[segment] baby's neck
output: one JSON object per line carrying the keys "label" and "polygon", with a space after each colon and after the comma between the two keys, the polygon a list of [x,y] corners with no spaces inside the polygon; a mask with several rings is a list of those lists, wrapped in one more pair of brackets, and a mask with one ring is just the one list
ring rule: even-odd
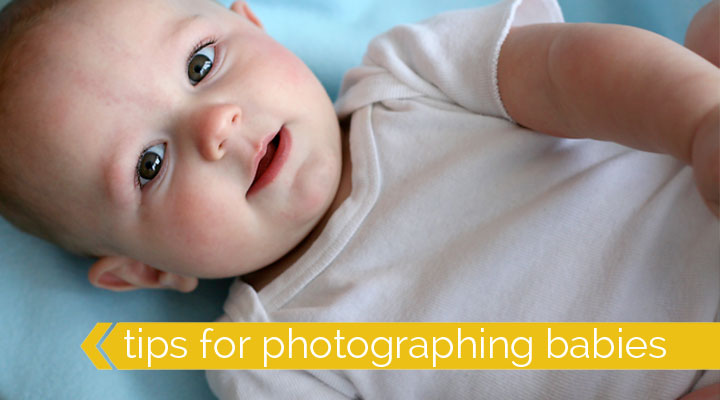
{"label": "baby's neck", "polygon": [[340,181],[336,195],[327,211],[318,223],[308,235],[296,247],[283,257],[266,267],[243,276],[243,280],[249,284],[257,291],[259,291],[292,265],[308,250],[323,231],[329,219],[351,193],[352,185],[351,179],[352,169],[350,157],[349,136],[349,127],[347,123],[341,123],[341,130],[342,160],[342,167]]}

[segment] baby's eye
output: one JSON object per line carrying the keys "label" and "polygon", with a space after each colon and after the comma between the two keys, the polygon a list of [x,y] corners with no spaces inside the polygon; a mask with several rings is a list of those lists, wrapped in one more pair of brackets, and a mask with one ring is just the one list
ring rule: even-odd
{"label": "baby's eye", "polygon": [[215,57],[215,48],[210,44],[209,44],[195,52],[191,57],[188,66],[188,77],[192,85],[196,85],[206,77],[206,76],[212,69]]}
{"label": "baby's eye", "polygon": [[141,154],[137,167],[137,172],[138,182],[141,188],[155,178],[161,170],[166,146],[165,142],[150,147]]}

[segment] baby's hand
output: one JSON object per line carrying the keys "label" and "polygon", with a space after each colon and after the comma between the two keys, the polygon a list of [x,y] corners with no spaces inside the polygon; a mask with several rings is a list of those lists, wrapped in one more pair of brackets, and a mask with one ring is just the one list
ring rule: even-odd
{"label": "baby's hand", "polygon": [[704,118],[695,134],[691,151],[691,161],[697,186],[705,202],[716,217],[720,217],[720,105]]}
{"label": "baby's hand", "polygon": [[696,391],[690,393],[677,400],[717,400],[720,396],[720,384],[713,384],[711,385]]}
{"label": "baby's hand", "polygon": [[[705,201],[715,215],[719,217],[719,189],[720,161],[719,157],[720,115],[720,104],[704,118],[695,134],[691,151],[691,159],[698,188]],[[720,26],[717,16],[720,8],[720,1],[713,0],[700,10],[694,17],[687,31],[685,46],[711,62],[717,67],[720,67],[720,59],[718,53],[718,33]]]}

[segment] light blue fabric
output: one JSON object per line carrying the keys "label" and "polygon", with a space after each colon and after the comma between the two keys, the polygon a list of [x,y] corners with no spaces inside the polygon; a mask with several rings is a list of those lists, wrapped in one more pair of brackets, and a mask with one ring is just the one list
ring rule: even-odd
{"label": "light blue fabric", "polygon": [[[395,0],[386,2],[377,0],[345,1],[315,0],[296,1],[278,0],[256,1],[250,3],[265,23],[268,31],[281,42],[294,51],[317,73],[334,99],[338,92],[342,75],[351,67],[358,64],[369,40],[376,35],[400,23],[417,21],[446,10],[475,7],[496,2],[496,0],[447,0],[443,1],[417,0]],[[599,22],[631,25],[657,32],[682,44],[687,25],[696,11],[704,4],[704,0],[664,0],[659,2],[651,0],[559,0],[567,22]]]}
{"label": "light blue fabric", "polygon": [[[85,277],[90,260],[69,255],[53,246],[18,232],[0,218],[0,399],[211,399],[211,395],[201,371],[162,371],[144,372],[96,371],[79,347],[96,322],[143,321],[210,321],[219,316],[229,280],[202,282],[198,291],[187,295],[154,291],[123,293],[106,292],[91,287]],[[318,75],[332,97],[336,96],[343,72],[358,63],[370,38],[398,23],[416,21],[445,10],[471,7],[494,2],[490,0],[395,0],[391,1],[369,0],[250,0],[250,4],[271,34],[301,57]],[[567,20],[571,22],[585,21],[622,23],[646,28],[682,42],[687,24],[704,2],[700,0],[665,0],[661,2],[649,0],[560,0]]]}

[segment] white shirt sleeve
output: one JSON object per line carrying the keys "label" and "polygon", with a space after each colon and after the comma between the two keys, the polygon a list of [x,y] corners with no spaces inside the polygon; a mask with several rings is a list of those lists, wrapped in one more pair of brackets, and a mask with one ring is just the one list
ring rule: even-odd
{"label": "white shirt sleeve", "polygon": [[401,25],[374,39],[369,46],[361,67],[353,69],[345,76],[337,105],[338,114],[343,117],[368,104],[389,99],[409,98],[423,96],[457,104],[475,113],[510,119],[501,101],[497,83],[497,65],[501,47],[511,27],[539,23],[563,22],[563,17],[556,0],[505,0],[488,7],[444,13],[418,24]]}
{"label": "white shirt sleeve", "polygon": [[337,374],[331,371],[270,370],[250,370],[248,371],[207,371],[208,382],[214,394],[221,400],[237,400],[241,399],[258,400],[274,400],[278,399],[293,400],[303,400],[307,399],[322,400],[345,400],[359,398],[351,384]]}

